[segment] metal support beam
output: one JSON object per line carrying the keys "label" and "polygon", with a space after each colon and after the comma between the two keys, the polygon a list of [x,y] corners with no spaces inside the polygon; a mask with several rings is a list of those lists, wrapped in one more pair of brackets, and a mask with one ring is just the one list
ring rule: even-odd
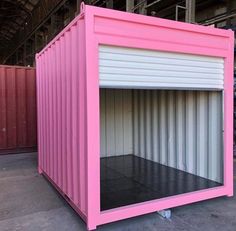
{"label": "metal support beam", "polygon": [[131,12],[136,12],[134,11],[139,10],[142,5],[144,5],[147,0],[138,0],[137,4],[131,9]]}
{"label": "metal support beam", "polygon": [[73,5],[68,4],[67,9],[68,7],[70,21],[72,21],[75,16],[75,7],[71,6]]}
{"label": "metal support beam", "polygon": [[[147,15],[147,9],[146,11],[147,1],[145,1],[139,8],[139,14],[146,15]],[[140,2],[143,0],[139,0]]]}
{"label": "metal support beam", "polygon": [[126,11],[128,12],[132,12],[132,10],[134,7],[134,0],[126,0]]}
{"label": "metal support beam", "polygon": [[174,6],[176,7],[175,10],[176,10],[175,15],[175,20],[178,21],[179,19],[179,10],[181,9],[186,11],[186,7],[179,5]]}
{"label": "metal support beam", "polygon": [[[233,1],[231,0],[227,0],[226,4],[227,10],[227,16],[229,16],[233,7]],[[227,18],[226,23],[227,26],[230,26],[231,24],[231,18],[229,18],[231,17]]]}
{"label": "metal support beam", "polygon": [[75,15],[76,13],[76,15],[80,14],[80,6],[82,2],[82,0],[77,0],[76,8],[77,8]]}
{"label": "metal support beam", "polygon": [[27,41],[25,41],[23,47],[23,65],[26,66],[26,55],[27,57],[26,50],[26,45]]}
{"label": "metal support beam", "polygon": [[18,51],[17,49],[15,53],[16,55],[16,65],[18,63],[19,57]]}
{"label": "metal support beam", "polygon": [[196,0],[186,0],[186,6],[185,17],[185,21],[191,23],[195,23],[195,16],[196,4]]}
{"label": "metal support beam", "polygon": [[34,35],[34,50],[36,54],[38,50],[38,39],[37,30]]}
{"label": "metal support beam", "polygon": [[[65,5],[66,0],[57,0],[53,1],[46,1],[50,3],[51,8],[50,12],[49,10],[38,17],[35,23],[32,27],[32,29],[28,32],[30,33],[23,32],[26,34],[21,34],[16,37],[15,40],[15,47],[13,47],[13,49],[9,51],[8,55],[4,57],[3,63],[6,63],[9,57],[13,55],[18,48],[22,46],[25,40],[26,40],[34,34],[41,26],[45,24],[45,23],[51,16],[54,13],[62,6]],[[38,8],[44,8],[46,9],[43,3],[45,1],[41,0],[43,1],[39,1],[39,5]],[[47,8],[48,10],[49,8],[49,7]]]}
{"label": "metal support beam", "polygon": [[208,20],[204,20],[204,21],[199,23],[199,24],[204,25],[211,25],[217,23],[222,22],[230,18],[231,18],[231,19],[236,17],[236,11],[232,11],[234,12],[230,12],[230,14],[225,13],[214,17]]}
{"label": "metal support beam", "polygon": [[141,14],[146,15],[147,13],[146,7],[147,5],[147,0],[138,0],[136,6],[133,7],[132,12],[133,12],[137,9],[139,14]]}
{"label": "metal support beam", "polygon": [[145,8],[147,9],[148,8],[154,5],[155,5],[161,1],[162,0],[156,0],[151,3],[147,5],[146,6]]}
{"label": "metal support beam", "polygon": [[114,9],[113,8],[113,0],[107,0],[106,3],[106,8]]}
{"label": "metal support beam", "polygon": [[54,36],[57,31],[56,19],[56,15],[54,14],[52,14],[50,20],[49,35],[49,40],[51,40]]}

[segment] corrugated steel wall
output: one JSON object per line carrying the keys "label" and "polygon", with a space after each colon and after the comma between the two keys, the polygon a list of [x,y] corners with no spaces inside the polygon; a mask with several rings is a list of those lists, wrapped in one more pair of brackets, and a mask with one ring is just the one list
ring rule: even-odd
{"label": "corrugated steel wall", "polygon": [[86,118],[85,91],[86,87],[85,82],[84,37],[84,27],[83,20],[80,20],[63,33],[52,45],[37,57],[37,75],[38,97],[38,112],[39,118],[38,122],[39,132],[39,167],[62,191],[80,210],[86,216],[87,205],[86,200],[86,127],[85,122]]}
{"label": "corrugated steel wall", "polygon": [[160,91],[134,90],[134,154],[144,158],[148,159],[207,178],[217,181],[222,182],[223,178],[223,147],[222,143],[223,139],[222,116],[222,97],[221,92],[187,91]]}
{"label": "corrugated steel wall", "polygon": [[[126,154],[132,154],[166,165],[186,171],[219,182],[223,182],[223,158],[222,97],[222,92],[204,91],[183,91],[161,90],[131,90],[101,89],[101,145],[101,156],[108,156]],[[133,136],[133,148],[129,142],[123,143],[119,141],[126,139],[126,134]],[[129,126],[125,125],[123,120],[128,118]],[[119,99],[124,99],[118,103]]]}
{"label": "corrugated steel wall", "polygon": [[101,130],[101,157],[113,156],[115,155],[132,154],[133,152],[133,137],[132,106],[132,91],[128,90],[122,90],[104,89],[100,89],[100,108],[101,114],[100,118]]}
{"label": "corrugated steel wall", "polygon": [[32,150],[32,148],[36,148],[37,142],[37,133],[36,110],[36,82],[35,69],[31,68],[15,66],[0,66],[0,153],[2,154],[12,152],[17,152],[21,150],[27,151],[28,150]]}
{"label": "corrugated steel wall", "polygon": [[169,52],[152,51],[148,50],[120,47],[100,45],[99,48],[99,62],[100,84],[101,87],[121,88],[148,88],[181,89],[223,89],[224,69],[224,62],[223,58],[211,57],[196,55],[184,54]]}

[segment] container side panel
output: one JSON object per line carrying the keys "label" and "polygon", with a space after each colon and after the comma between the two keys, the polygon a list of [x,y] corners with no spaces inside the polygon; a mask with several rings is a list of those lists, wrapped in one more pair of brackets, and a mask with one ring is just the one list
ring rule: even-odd
{"label": "container side panel", "polygon": [[45,159],[44,157],[43,162],[44,162],[43,169],[46,173],[47,172],[48,166],[48,159],[46,156],[47,150],[48,134],[47,130],[48,124],[47,115],[48,111],[47,106],[47,82],[45,81],[47,70],[47,58],[46,56],[42,56],[42,66],[41,68],[43,71],[41,78],[42,80],[42,99],[43,111],[42,109],[43,114],[42,127],[42,132],[43,140],[42,147]]}
{"label": "container side panel", "polygon": [[66,113],[66,134],[67,134],[66,138],[67,150],[66,148],[67,165],[66,167],[67,171],[66,176],[67,174],[67,186],[68,194],[69,198],[72,198],[72,152],[71,148],[72,144],[71,142],[73,137],[71,124],[72,115],[71,112],[71,84],[72,79],[71,76],[72,72],[71,67],[71,55],[72,49],[71,51],[71,47],[72,27],[71,30],[67,31],[65,34],[66,54],[65,52],[66,64],[66,78],[65,82],[66,88],[66,109],[65,107]]}
{"label": "container side panel", "polygon": [[6,98],[7,100],[6,91],[6,69],[2,67],[0,67],[0,147],[1,149],[5,149],[8,147],[7,144],[7,109]]}
{"label": "container side panel", "polygon": [[78,42],[77,44],[78,38],[78,27],[74,25],[71,29],[71,54],[70,52],[71,58],[71,91],[71,127],[72,133],[71,148],[71,183],[72,189],[71,196],[72,198],[75,202],[77,205],[79,202],[79,184],[78,180],[79,172],[79,157],[78,159],[79,152],[79,148],[77,149],[79,133],[77,128],[78,126],[78,119],[79,115],[78,110],[79,103],[77,99],[77,94],[79,82],[77,79],[79,75],[78,74]]}
{"label": "container side panel", "polygon": [[[32,148],[36,148],[37,143],[36,138],[37,129],[36,124],[36,102],[35,69],[33,68],[14,66],[7,66],[1,65],[0,70],[0,78],[1,84],[0,89],[1,99],[0,114],[1,112],[0,123],[0,134],[1,138],[0,145],[0,149],[2,154],[10,152],[16,152],[22,149]],[[29,82],[35,83],[28,86]],[[31,94],[27,94],[30,90]],[[31,73],[30,75],[27,73]]]}
{"label": "container side panel", "polygon": [[86,82],[85,55],[86,55],[85,50],[85,28],[84,21],[82,20],[80,21],[79,22],[79,28],[78,35],[79,41],[80,41],[78,45],[79,65],[79,77],[78,81],[79,91],[78,96],[79,108],[78,112],[79,114],[78,118],[79,144],[79,204],[81,211],[87,215],[87,192],[86,188],[87,188],[86,164],[85,164],[87,159],[86,158],[87,150],[85,146],[86,142],[86,137],[87,133],[85,124],[86,120],[86,107],[85,100],[86,89],[85,91]]}
{"label": "container side panel", "polygon": [[[36,79],[37,97],[37,129],[38,133],[37,137],[38,143],[38,171],[41,172],[44,167],[43,158],[44,153],[42,143],[43,145],[43,136],[42,132],[43,122],[43,104],[41,99],[42,99],[43,92],[41,91],[43,90],[42,83],[42,70],[42,59],[41,59],[37,62],[36,75]],[[37,60],[37,56],[36,59]]]}
{"label": "container side panel", "polygon": [[7,97],[6,101],[7,105],[7,127],[8,147],[11,148],[16,148],[17,146],[17,139],[16,120],[17,116],[16,105],[16,78],[15,73],[16,75],[16,69],[12,68],[7,68],[6,71],[6,86],[7,94],[6,92]]}
{"label": "container side panel", "polygon": [[16,94],[16,102],[17,118],[17,122],[16,126],[17,130],[17,143],[20,147],[24,147],[27,146],[27,120],[26,113],[27,115],[26,106],[26,102],[27,104],[26,97],[26,70],[24,69],[16,69]]}
{"label": "container side panel", "polygon": [[51,47],[52,48],[48,50],[49,54],[48,67],[49,74],[48,89],[48,114],[49,128],[48,126],[49,132],[48,130],[49,134],[48,146],[50,158],[49,159],[49,175],[51,175],[54,179],[53,170],[54,167],[53,150],[54,152],[53,147],[53,119],[54,121],[53,114],[53,97],[52,99],[53,93],[52,94],[53,84],[53,67],[52,69],[53,61],[53,48]]}
{"label": "container side panel", "polygon": [[58,177],[58,181],[57,185],[62,189],[62,144],[62,104],[61,106],[62,100],[62,90],[61,71],[61,64],[62,66],[61,59],[61,40],[58,40],[55,45],[56,53],[55,60],[56,58],[56,77],[55,81],[56,93],[56,99],[57,109],[56,113],[57,117],[57,125],[56,123],[57,129],[57,165]]}
{"label": "container side panel", "polygon": [[66,60],[65,58],[66,52],[65,35],[61,37],[61,68],[62,88],[62,112],[61,110],[62,116],[62,187],[63,191],[67,194],[67,157],[66,159],[67,154],[66,152],[67,148],[67,144],[66,139],[67,141],[67,136],[71,134],[69,134],[65,133],[67,132],[66,123],[67,116],[66,111],[66,102],[67,94],[66,89],[67,91],[66,84],[67,79],[66,76],[66,71],[67,73],[66,66]]}
{"label": "container side panel", "polygon": [[38,96],[38,103],[42,111],[38,112],[39,121],[40,151],[40,167],[45,174],[51,179],[53,183],[57,185],[63,193],[82,213],[86,215],[86,167],[86,153],[85,144],[86,140],[85,119],[86,108],[85,101],[85,62],[83,61],[85,53],[84,46],[84,35],[80,29],[84,22],[81,20],[76,23],[57,40],[41,54],[37,56],[38,77],[38,82],[37,86],[39,91]]}
{"label": "container side panel", "polygon": [[55,181],[57,184],[57,165],[54,163],[57,163],[57,150],[56,145],[57,147],[56,138],[56,123],[57,119],[56,110],[56,103],[55,92],[56,88],[54,82],[55,84],[55,58],[54,59],[55,55],[55,44],[53,44],[51,48],[52,52],[52,64],[51,62],[52,73],[52,77],[51,94],[51,98],[52,106],[51,104],[52,112],[51,116],[52,118],[52,156],[53,163],[52,170],[52,174]]}
{"label": "container side panel", "polygon": [[45,105],[45,123],[44,127],[45,133],[44,132],[45,138],[45,156],[47,152],[47,157],[45,159],[45,172],[49,175],[50,175],[49,170],[50,158],[49,143],[50,139],[49,134],[49,125],[50,127],[49,120],[49,105],[48,107],[49,101],[48,88],[49,82],[50,80],[48,79],[46,82],[46,77],[48,78],[50,78],[49,65],[49,59],[48,55],[46,56],[45,57],[45,67],[42,68],[45,68],[44,79],[44,84],[45,91],[44,102],[43,102]]}
{"label": "container side panel", "polygon": [[44,161],[43,154],[44,156],[43,140],[44,138],[42,133],[43,127],[44,114],[42,98],[43,96],[43,90],[42,83],[43,83],[42,79],[43,75],[43,71],[42,67],[43,65],[43,61],[42,59],[38,60],[36,56],[36,80],[37,98],[37,119],[38,143],[38,162],[39,160],[38,166],[38,170],[41,171],[44,167]]}
{"label": "container side panel", "polygon": [[37,142],[37,124],[36,105],[36,79],[35,74],[36,76],[36,71],[33,69],[26,69],[26,76],[25,80],[26,90],[26,112],[27,136],[27,146],[36,146]]}

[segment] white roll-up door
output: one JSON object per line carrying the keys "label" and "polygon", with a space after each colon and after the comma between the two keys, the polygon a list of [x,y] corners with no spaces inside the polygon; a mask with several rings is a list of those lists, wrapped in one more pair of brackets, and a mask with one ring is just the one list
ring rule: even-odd
{"label": "white roll-up door", "polygon": [[196,55],[184,54],[168,52],[153,51],[141,49],[136,49],[103,45],[99,45],[99,69],[100,87],[109,88],[144,88],[175,89],[223,89],[224,71],[224,62],[223,58],[211,57]]}

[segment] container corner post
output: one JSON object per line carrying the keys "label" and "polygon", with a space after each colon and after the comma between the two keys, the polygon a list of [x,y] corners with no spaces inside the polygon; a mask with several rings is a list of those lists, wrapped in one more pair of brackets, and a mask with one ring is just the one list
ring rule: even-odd
{"label": "container corner post", "polygon": [[38,173],[41,175],[43,173],[42,169],[38,166]]}

